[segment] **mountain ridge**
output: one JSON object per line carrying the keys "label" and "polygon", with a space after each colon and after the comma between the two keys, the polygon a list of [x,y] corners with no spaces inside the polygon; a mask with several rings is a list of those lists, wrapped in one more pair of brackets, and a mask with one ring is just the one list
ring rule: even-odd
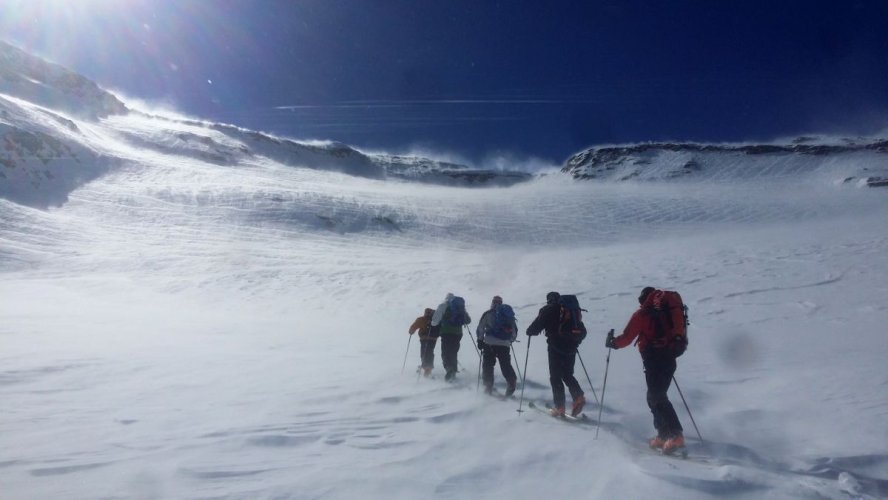
{"label": "mountain ridge", "polygon": [[785,167],[788,174],[819,170],[830,159],[857,154],[869,165],[857,169],[847,168],[838,170],[844,174],[838,179],[841,183],[857,182],[860,186],[879,187],[888,185],[888,138],[844,138],[831,140],[808,137],[799,137],[787,143],[748,144],[681,142],[652,142],[592,147],[572,155],[560,170],[578,180],[644,180],[686,178],[711,178],[713,163],[741,163],[745,157],[747,165],[762,168]]}
{"label": "mountain ridge", "polygon": [[[484,168],[417,156],[363,152],[352,146],[336,141],[302,141],[222,123],[154,114],[128,106],[113,94],[83,76],[0,41],[0,191],[0,196],[31,207],[44,208],[66,204],[69,192],[123,165],[137,163],[148,154],[160,155],[166,165],[195,160],[218,166],[249,164],[266,159],[288,167],[315,169],[371,179],[466,187],[508,187],[544,176],[543,172],[531,173],[516,169]],[[829,139],[800,137],[787,144],[712,144],[689,142],[656,142],[592,147],[571,156],[560,171],[576,180],[623,181],[702,180],[734,182],[757,176],[798,181],[813,174],[819,182],[873,187],[888,186],[888,139]]]}
{"label": "mountain ridge", "polygon": [[[134,159],[131,152],[154,152],[175,161],[196,159],[213,165],[226,166],[265,158],[290,167],[325,170],[374,179],[388,179],[454,186],[505,186],[529,180],[534,176],[526,172],[478,168],[416,156],[376,154],[365,153],[349,145],[333,141],[301,141],[227,124],[153,114],[129,107],[115,95],[79,74],[30,54],[0,40],[0,145],[0,196],[32,207],[43,208],[64,204],[70,191]],[[108,145],[109,139],[117,144],[116,149]]]}

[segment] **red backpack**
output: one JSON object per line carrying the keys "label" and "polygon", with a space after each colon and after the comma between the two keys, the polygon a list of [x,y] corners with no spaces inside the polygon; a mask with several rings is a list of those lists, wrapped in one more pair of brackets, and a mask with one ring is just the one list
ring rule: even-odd
{"label": "red backpack", "polygon": [[655,348],[668,349],[676,357],[682,356],[688,345],[687,328],[689,324],[688,317],[688,309],[684,304],[679,293],[674,291],[654,290],[652,301],[652,312],[655,323],[655,338],[651,345]]}

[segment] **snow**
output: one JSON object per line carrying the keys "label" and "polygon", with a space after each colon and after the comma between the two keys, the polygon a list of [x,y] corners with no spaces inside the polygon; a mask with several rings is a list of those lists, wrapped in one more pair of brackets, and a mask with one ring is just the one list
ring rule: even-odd
{"label": "snow", "polygon": [[[246,139],[223,126],[201,127],[133,113],[99,120],[35,120],[47,112],[9,97],[3,101],[15,129],[40,130],[100,164],[77,182],[44,185],[57,207],[38,210],[7,192],[0,202],[0,474],[1,498],[643,498],[876,498],[888,496],[888,374],[885,370],[888,275],[888,202],[883,191],[834,184],[827,164],[789,176],[756,167],[754,176],[714,175],[703,181],[592,183],[554,174],[506,188],[474,189],[392,181],[337,168],[285,164],[268,156],[242,154]],[[706,443],[701,445],[677,391],[669,390],[690,442],[690,460],[657,457],[643,445],[653,432],[638,352],[630,348],[611,353],[601,430],[595,440],[598,405],[587,405],[588,424],[568,424],[476,392],[478,360],[469,338],[462,341],[458,382],[446,384],[437,358],[434,380],[416,379],[419,343],[405,334],[412,320],[451,292],[465,297],[470,314],[477,318],[496,293],[513,306],[523,331],[551,290],[578,294],[590,333],[579,351],[597,394],[602,396],[607,329],[622,330],[645,284],[679,290],[691,308],[690,346],[675,375]],[[518,367],[527,375],[523,404],[550,400],[544,341],[523,336],[515,346]],[[577,377],[590,395],[586,374],[577,362]],[[741,168],[734,157],[723,168]]]}

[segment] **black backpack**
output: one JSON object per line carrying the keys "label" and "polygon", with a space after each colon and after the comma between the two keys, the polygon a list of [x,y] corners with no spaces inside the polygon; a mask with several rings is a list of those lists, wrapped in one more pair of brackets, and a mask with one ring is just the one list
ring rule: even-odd
{"label": "black backpack", "polygon": [[559,335],[570,339],[578,345],[584,340],[587,334],[587,330],[582,321],[582,311],[585,311],[580,306],[576,295],[561,295],[560,300],[560,312]]}

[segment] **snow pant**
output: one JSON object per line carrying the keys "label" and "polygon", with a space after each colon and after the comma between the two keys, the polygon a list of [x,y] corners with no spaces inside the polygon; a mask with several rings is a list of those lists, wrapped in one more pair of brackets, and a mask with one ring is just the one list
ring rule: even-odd
{"label": "snow pant", "polygon": [[485,345],[483,350],[482,373],[482,381],[486,387],[492,387],[494,379],[494,375],[493,370],[497,360],[499,361],[502,374],[511,389],[514,390],[517,380],[516,374],[511,364],[511,355],[510,346],[490,345]]}
{"label": "snow pant", "polygon": [[441,335],[441,354],[443,366],[446,372],[445,379],[449,380],[453,378],[458,370],[458,362],[457,355],[459,350],[462,333],[458,334],[449,334]]}
{"label": "snow pant", "polygon": [[653,417],[653,423],[660,438],[668,439],[684,432],[673,406],[668,398],[667,392],[671,384],[673,376],[677,367],[676,358],[666,351],[654,350],[649,350],[642,355],[647,389],[647,402]]}
{"label": "snow pant", "polygon": [[576,356],[576,351],[568,352],[564,352],[554,348],[550,345],[548,349],[548,357],[550,377],[550,382],[553,394],[553,402],[555,407],[560,408],[565,408],[565,394],[564,385],[566,385],[574,401],[579,397],[585,395],[574,375],[574,368]]}
{"label": "snow pant", "polygon": [[430,369],[434,367],[434,350],[437,342],[437,338],[428,338],[426,339],[421,339],[420,342],[421,367]]}

